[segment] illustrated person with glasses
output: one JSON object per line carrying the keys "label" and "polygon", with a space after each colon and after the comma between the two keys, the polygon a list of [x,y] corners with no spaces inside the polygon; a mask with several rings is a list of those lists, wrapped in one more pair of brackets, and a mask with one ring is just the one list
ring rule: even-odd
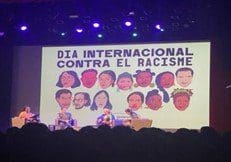
{"label": "illustrated person with glasses", "polygon": [[73,105],[74,103],[75,109],[80,109],[84,107],[85,106],[90,106],[91,100],[89,94],[85,92],[77,92],[74,96]]}

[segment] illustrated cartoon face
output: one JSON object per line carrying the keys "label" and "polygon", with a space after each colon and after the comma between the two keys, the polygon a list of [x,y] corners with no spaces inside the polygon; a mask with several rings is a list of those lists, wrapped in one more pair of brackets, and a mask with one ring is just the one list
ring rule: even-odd
{"label": "illustrated cartoon face", "polygon": [[97,107],[100,108],[104,108],[105,107],[108,100],[108,99],[107,95],[103,92],[99,94],[95,97],[95,102]]}
{"label": "illustrated cartoon face", "polygon": [[74,102],[73,100],[76,109],[79,109],[83,107],[83,105],[84,107],[87,101],[85,99],[84,94],[80,93],[76,95],[75,94],[74,100]]}
{"label": "illustrated cartoon face", "polygon": [[133,110],[135,111],[139,109],[142,105],[142,101],[141,97],[137,94],[133,94],[129,97],[128,101],[129,107]]}
{"label": "illustrated cartoon face", "polygon": [[173,86],[174,84],[174,75],[170,73],[165,73],[161,76],[160,83],[163,88],[169,88]]}
{"label": "illustrated cartoon face", "polygon": [[158,110],[162,105],[162,97],[159,95],[153,95],[149,97],[147,101],[147,105],[150,109],[154,110]]}
{"label": "illustrated cartoon face", "polygon": [[61,108],[65,108],[68,109],[70,107],[71,103],[71,99],[72,97],[70,93],[64,93],[59,96],[61,97],[56,98],[56,100]]}
{"label": "illustrated cartoon face", "polygon": [[179,71],[177,74],[176,78],[177,84],[178,84],[183,87],[186,87],[191,84],[193,76],[192,75],[191,71]]}
{"label": "illustrated cartoon face", "polygon": [[150,72],[144,71],[142,73],[141,71],[138,75],[137,73],[136,80],[137,84],[142,87],[146,87],[150,85],[152,80],[152,74]]}
{"label": "illustrated cartoon face", "polygon": [[113,80],[111,76],[108,74],[101,74],[99,77],[99,83],[101,88],[105,89],[112,85],[113,84]]}
{"label": "illustrated cartoon face", "polygon": [[133,82],[131,79],[132,78],[123,77],[119,79],[117,83],[118,88],[122,90],[127,90],[131,89]]}
{"label": "illustrated cartoon face", "polygon": [[190,101],[189,97],[185,94],[183,94],[175,96],[173,100],[174,100],[174,104],[177,109],[181,111],[184,111],[189,105],[189,101]]}
{"label": "illustrated cartoon face", "polygon": [[97,73],[93,71],[88,71],[84,73],[83,74],[81,80],[84,87],[89,88],[93,87],[94,86],[97,79]]}
{"label": "illustrated cartoon face", "polygon": [[61,83],[63,86],[64,87],[69,87],[73,86],[73,85],[75,82],[75,78],[71,75],[66,72],[64,72],[61,77]]}

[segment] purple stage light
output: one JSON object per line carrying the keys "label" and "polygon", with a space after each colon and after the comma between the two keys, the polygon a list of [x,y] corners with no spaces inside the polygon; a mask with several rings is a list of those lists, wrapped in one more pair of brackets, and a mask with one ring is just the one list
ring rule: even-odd
{"label": "purple stage light", "polygon": [[133,37],[137,37],[139,35],[135,32],[133,33],[132,34]]}
{"label": "purple stage light", "polygon": [[130,15],[135,15],[135,12],[133,11],[131,11],[127,14]]}
{"label": "purple stage light", "polygon": [[130,26],[133,24],[129,21],[127,21],[126,20],[125,25],[129,27]]}
{"label": "purple stage light", "polygon": [[24,25],[20,27],[20,30],[24,31],[27,30],[27,26]]}
{"label": "purple stage light", "polygon": [[81,33],[83,32],[83,29],[81,28],[76,28],[76,32]]}
{"label": "purple stage light", "polygon": [[98,34],[97,36],[98,38],[102,38],[104,36],[102,34]]}
{"label": "purple stage light", "polygon": [[67,33],[63,32],[62,31],[61,36],[65,36],[66,34]]}
{"label": "purple stage light", "polygon": [[159,30],[163,32],[165,30],[162,28]]}
{"label": "purple stage light", "polygon": [[97,28],[101,25],[99,23],[95,22],[94,24],[93,22],[93,27],[96,28]]}
{"label": "purple stage light", "polygon": [[1,31],[0,32],[0,37],[4,36],[5,33]]}
{"label": "purple stage light", "polygon": [[154,27],[159,30],[161,29],[161,28],[159,24],[158,24]]}

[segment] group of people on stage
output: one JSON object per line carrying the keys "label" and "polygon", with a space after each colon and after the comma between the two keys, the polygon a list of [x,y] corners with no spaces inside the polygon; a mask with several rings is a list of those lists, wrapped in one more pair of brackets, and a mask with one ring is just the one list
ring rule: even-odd
{"label": "group of people on stage", "polygon": [[[73,121],[74,122],[77,122],[73,120],[70,111],[69,113],[65,107],[63,107],[58,114],[57,119],[57,123],[60,127],[62,129],[67,127],[70,126],[74,125]],[[39,115],[37,115],[31,112],[31,108],[29,106],[25,106],[19,114],[19,118],[24,119],[25,121],[25,123],[38,122],[40,122],[39,117]]]}
{"label": "group of people on stage", "polygon": [[[97,125],[107,125],[111,127],[115,126],[115,123],[116,117],[114,116],[109,108],[105,107],[104,109],[103,107],[103,114],[97,118]],[[129,117],[131,119],[138,119],[140,118],[138,114],[134,112],[131,108],[127,108],[125,111],[125,112]],[[121,122],[122,125],[128,126],[132,123],[131,122],[130,120],[124,120],[122,124]]]}
{"label": "group of people on stage", "polygon": [[[65,107],[69,105],[63,105],[63,106],[58,114],[57,119],[57,125],[61,126],[60,127],[60,129],[65,129],[65,128],[77,125],[77,121],[74,119],[72,117],[71,113],[67,111],[67,107]],[[104,107],[103,110],[103,114],[98,117],[96,121],[96,123],[98,126],[103,125],[107,125],[111,127],[113,127],[115,124],[116,117],[112,113],[110,108]],[[26,106],[22,109],[24,110],[20,112],[19,116],[21,119],[25,119],[26,123],[31,122],[39,122],[38,116],[31,112],[31,108],[28,106]],[[131,109],[129,108],[125,110],[125,113],[132,119],[137,119],[140,117]],[[125,125],[129,125],[129,124],[126,119],[124,126]],[[67,97],[68,99],[68,96]]]}

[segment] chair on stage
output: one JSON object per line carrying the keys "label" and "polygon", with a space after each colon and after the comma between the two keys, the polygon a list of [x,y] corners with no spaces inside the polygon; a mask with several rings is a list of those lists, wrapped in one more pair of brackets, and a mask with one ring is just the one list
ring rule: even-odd
{"label": "chair on stage", "polygon": [[142,128],[150,128],[152,124],[152,120],[148,119],[131,119],[131,128],[135,129],[137,131],[141,129]]}
{"label": "chair on stage", "polygon": [[25,119],[23,119],[19,117],[13,117],[11,120],[12,124],[11,122],[12,126],[12,127],[16,127],[21,128],[25,123]]}

